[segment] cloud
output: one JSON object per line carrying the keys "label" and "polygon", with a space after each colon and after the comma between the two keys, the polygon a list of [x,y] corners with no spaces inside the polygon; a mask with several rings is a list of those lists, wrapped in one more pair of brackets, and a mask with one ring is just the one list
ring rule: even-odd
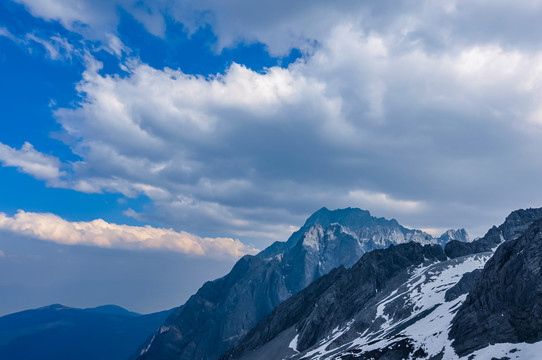
{"label": "cloud", "polygon": [[149,32],[162,37],[166,31],[165,18],[182,23],[187,31],[192,33],[203,27],[211,27],[217,37],[217,50],[227,47],[233,47],[241,43],[261,42],[274,54],[286,54],[293,48],[312,48],[315,43],[320,43],[337,24],[350,23],[375,33],[393,37],[404,46],[416,43],[434,52],[458,46],[471,46],[482,43],[499,43],[506,47],[519,46],[528,49],[538,48],[539,41],[535,29],[539,29],[539,20],[542,13],[542,7],[538,1],[517,2],[477,0],[459,4],[456,0],[411,2],[404,0],[391,4],[379,1],[341,1],[332,3],[322,0],[293,2],[284,0],[249,2],[242,0],[221,1],[213,0],[138,1],[134,0],[47,0],[41,1],[15,0],[25,6],[34,16],[49,20],[58,21],[69,30],[81,33],[88,39],[108,42],[108,34],[116,35],[121,9],[142,23]]}
{"label": "cloud", "polygon": [[12,217],[0,212],[0,229],[39,239],[67,245],[86,245],[110,248],[137,249],[161,249],[170,250],[192,255],[205,256],[228,256],[239,257],[248,253],[256,253],[256,249],[245,245],[238,240],[227,238],[216,238],[200,237],[183,231],[177,232],[171,229],[156,228],[149,226],[133,226],[112,224],[101,219],[97,219],[89,222],[70,222],[50,213],[33,213],[20,210]]}
{"label": "cloud", "polygon": [[[527,194],[539,194],[538,185],[528,182],[510,192],[511,173],[523,173],[535,178],[540,174],[538,160],[516,161],[541,148],[536,134],[542,130],[534,119],[540,111],[542,52],[526,53],[492,44],[463,47],[436,54],[419,45],[407,50],[392,37],[367,32],[350,22],[334,27],[312,54],[286,68],[272,67],[260,74],[234,62],[223,75],[195,76],[171,69],[156,69],[135,59],[125,62],[126,76],[101,75],[99,62],[89,58],[88,67],[77,87],[82,100],[73,108],[59,108],[54,112],[73,151],[83,160],[67,165],[31,149],[14,150],[3,145],[4,153],[14,155],[29,153],[50,165],[46,174],[3,156],[4,165],[16,166],[55,185],[85,192],[116,192],[132,198],[144,194],[153,201],[153,208],[146,213],[125,213],[140,220],[156,220],[191,231],[233,236],[266,234],[273,223],[283,228],[302,222],[307,213],[324,205],[334,207],[356,205],[378,209],[418,227],[447,227],[468,226],[482,207],[503,208],[512,202],[522,207]],[[69,166],[68,175],[59,182],[61,166]]]}
{"label": "cloud", "polygon": [[351,199],[352,203],[356,203],[364,204],[363,208],[378,210],[383,210],[403,212],[408,212],[419,211],[423,205],[421,202],[417,201],[400,200],[392,199],[389,195],[382,193],[373,193],[362,190],[354,190],[349,192],[349,196]]}
{"label": "cloud", "polygon": [[44,39],[35,35],[36,34],[26,34],[24,43],[28,45],[31,41],[41,45],[46,50],[47,54],[50,59],[55,60],[71,59],[74,51],[74,47],[68,42],[68,40],[59,36],[52,36],[48,39]]}
{"label": "cloud", "polygon": [[[25,2],[34,15],[58,20],[74,31],[115,34],[118,7],[136,13],[154,34],[160,34],[162,13],[185,23],[190,31],[210,23],[218,38],[217,48],[253,41],[263,42],[272,53],[286,53],[292,46],[304,49],[304,57],[287,68],[271,67],[259,73],[235,62],[222,74],[194,76],[177,69],[157,69],[134,58],[123,62],[124,75],[103,75],[99,63],[88,55],[87,69],[77,87],[81,100],[72,107],[56,109],[54,114],[65,134],[64,138],[81,160],[67,165],[67,176],[56,185],[86,192],[116,192],[129,197],[148,196],[153,204],[142,213],[125,212],[140,221],[155,220],[190,231],[239,236],[267,237],[274,230],[301,223],[309,212],[324,206],[371,206],[412,226],[438,228],[481,226],[480,233],[514,208],[535,206],[542,193],[536,180],[542,176],[542,160],[532,155],[540,152],[542,76],[542,54],[535,31],[542,9],[534,3],[511,4],[481,0],[459,5],[454,1],[409,3],[361,2],[297,2],[284,11],[284,1],[247,3],[243,1],[154,2],[143,17],[145,2],[70,2],[51,0],[44,2]],[[127,51],[109,35],[105,40],[117,55]],[[510,27],[503,27],[496,19],[503,18]]]}
{"label": "cloud", "polygon": [[17,167],[18,170],[33,176],[38,179],[47,181],[48,184],[52,186],[60,186],[62,183],[61,177],[67,174],[60,169],[61,163],[59,159],[53,156],[47,155],[35,150],[31,143],[25,142],[19,150],[10,147],[10,146],[0,143],[0,161],[4,167],[5,166]]}
{"label": "cloud", "polygon": [[51,21],[58,21],[67,29],[81,34],[91,41],[99,40],[107,44],[111,35],[115,35],[119,20],[119,10],[122,9],[144,24],[147,30],[157,36],[163,35],[165,28],[164,12],[167,8],[166,1],[104,0],[95,0],[91,1],[83,0],[76,1],[64,0],[48,0],[40,1],[14,0],[24,5],[32,15]]}
{"label": "cloud", "polygon": [[1,250],[0,251],[0,258],[3,257],[5,257],[5,253]]}
{"label": "cloud", "polygon": [[0,27],[0,36],[6,37],[7,38],[13,41],[17,41],[17,37],[12,34],[8,29],[4,27]]}
{"label": "cloud", "polygon": [[[44,49],[48,57],[52,60],[71,60],[73,55],[78,53],[79,51],[75,49],[73,45],[65,38],[58,35],[53,35],[46,38],[39,36],[34,33],[27,33],[23,36],[19,36],[15,35],[6,28],[0,28],[0,36],[6,37],[15,43],[24,48],[31,53],[35,50],[35,44],[37,44]],[[117,43],[118,47],[123,44]]]}

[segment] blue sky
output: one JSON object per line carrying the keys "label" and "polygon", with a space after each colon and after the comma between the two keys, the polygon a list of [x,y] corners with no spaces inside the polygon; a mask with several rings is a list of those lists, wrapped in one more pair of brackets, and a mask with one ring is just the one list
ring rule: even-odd
{"label": "blue sky", "polygon": [[[252,253],[277,240],[284,240],[317,208],[359,207],[437,235],[449,228],[465,227],[477,237],[516,208],[540,207],[542,108],[539,103],[542,93],[541,2],[459,1],[386,2],[380,1],[276,1],[270,2],[165,0],[161,1],[11,0],[0,3],[0,264],[12,275],[33,269],[50,277],[58,290],[54,301],[76,306],[94,306],[110,302],[131,307],[135,311],[152,311],[182,303],[203,280],[220,276],[241,254]],[[178,263],[180,273],[199,265],[197,280],[181,274],[175,280],[187,285],[174,294],[165,286],[138,303],[125,301],[123,295],[136,291],[142,274],[161,274],[160,266],[134,267],[130,277],[124,273],[127,289],[115,292],[98,288],[109,276],[100,271],[80,282],[100,296],[91,299],[79,291],[71,294],[69,284],[78,279],[58,275],[69,268],[45,254],[66,252],[73,247],[82,264],[110,253],[132,265],[140,255],[152,263]],[[31,284],[28,276],[2,275],[0,288],[16,283],[34,294],[26,307],[44,305],[54,299]],[[171,301],[150,306],[153,295],[166,294]],[[17,300],[11,299],[0,312],[16,311]],[[38,247],[44,253],[36,263]]]}

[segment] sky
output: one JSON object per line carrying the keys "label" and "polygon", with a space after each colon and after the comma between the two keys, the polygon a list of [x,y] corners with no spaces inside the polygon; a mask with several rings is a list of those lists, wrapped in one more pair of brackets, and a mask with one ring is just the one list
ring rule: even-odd
{"label": "sky", "polygon": [[542,1],[460,0],[418,1],[339,1],[153,0],[7,0],[0,3],[0,265],[0,291],[11,296],[0,302],[0,314],[55,302],[81,307],[115,303],[143,313],[180,305],[204,282],[223,275],[242,254],[253,254],[276,240],[284,241],[318,208],[358,207],[436,235],[450,228],[466,228],[472,236],[481,236],[514,209],[542,206],[542,27]]}

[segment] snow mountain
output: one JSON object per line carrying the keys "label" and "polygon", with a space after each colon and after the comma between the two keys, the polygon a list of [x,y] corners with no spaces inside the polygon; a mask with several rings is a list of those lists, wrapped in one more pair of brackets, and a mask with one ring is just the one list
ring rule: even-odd
{"label": "snow mountain", "polygon": [[500,359],[538,359],[542,346],[542,278],[542,209],[517,210],[509,215],[501,226],[491,228],[484,237],[469,243],[449,242],[444,249],[435,244],[404,243],[364,254],[360,260],[350,268],[340,267],[331,271],[282,303],[252,329],[238,345],[224,355],[222,359],[343,359]]}
{"label": "snow mountain", "polygon": [[228,274],[222,278],[206,283],[181,307],[173,312],[141,352],[139,359],[191,359],[217,359],[225,352],[238,344],[254,326],[277,306],[315,281],[338,267],[348,268],[355,264],[364,254],[373,250],[411,242],[419,244],[435,244],[430,248],[442,250],[443,242],[422,231],[407,229],[394,220],[373,217],[368,211],[352,208],[331,211],[323,207],[309,217],[303,226],[285,242],[276,242],[255,256],[245,256],[239,260]]}

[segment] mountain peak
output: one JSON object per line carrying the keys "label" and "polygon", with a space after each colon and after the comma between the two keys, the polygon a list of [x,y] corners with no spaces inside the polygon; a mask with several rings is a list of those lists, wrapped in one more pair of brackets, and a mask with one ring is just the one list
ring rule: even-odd
{"label": "mountain peak", "polygon": [[82,310],[92,313],[94,313],[108,315],[114,315],[133,316],[138,317],[136,316],[141,316],[141,314],[133,312],[116,305],[112,305],[111,304],[107,305],[104,305],[92,308],[87,308]]}
{"label": "mountain peak", "polygon": [[463,228],[459,229],[450,229],[446,231],[439,237],[439,241],[442,243],[447,243],[448,241],[455,240],[463,242],[470,242],[471,238],[467,231]]}
{"label": "mountain peak", "polygon": [[368,210],[350,207],[341,209],[330,210],[325,207],[323,207],[311,215],[306,221],[304,225],[305,228],[318,224],[325,228],[334,223],[336,223],[352,229],[357,229],[369,226],[374,226],[378,225],[385,226],[401,226],[395,219],[388,219],[381,217],[380,218],[372,216]]}
{"label": "mountain peak", "polygon": [[72,309],[69,307],[65,306],[61,304],[52,304],[50,305],[41,307],[35,310],[59,310]]}
{"label": "mountain peak", "polygon": [[155,340],[146,347],[139,359],[176,359],[180,360],[217,358],[221,354],[236,345],[253,326],[282,302],[320,277],[341,266],[349,268],[365,253],[378,248],[415,241],[423,244],[436,243],[436,239],[419,230],[411,230],[401,226],[397,221],[374,217],[368,211],[357,208],[350,208],[331,210],[323,207],[310,216],[302,227],[291,235],[287,242],[276,242],[255,256],[246,256],[240,259],[229,274],[222,278],[207,283],[178,311],[165,324],[166,331],[155,333]]}

